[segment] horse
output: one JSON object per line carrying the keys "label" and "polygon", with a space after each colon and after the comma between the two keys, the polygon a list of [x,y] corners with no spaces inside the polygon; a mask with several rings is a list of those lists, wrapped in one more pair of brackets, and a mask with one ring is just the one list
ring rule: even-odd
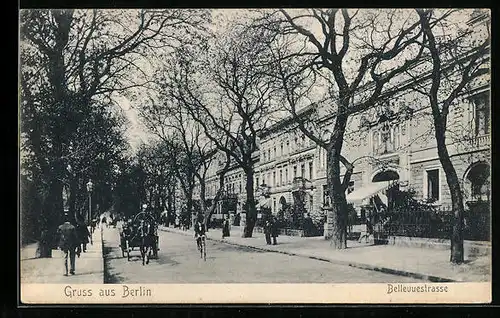
{"label": "horse", "polygon": [[156,250],[155,245],[155,240],[154,225],[148,222],[142,221],[138,228],[140,240],[140,249],[142,260],[142,265],[149,264],[149,258],[150,260],[152,249]]}

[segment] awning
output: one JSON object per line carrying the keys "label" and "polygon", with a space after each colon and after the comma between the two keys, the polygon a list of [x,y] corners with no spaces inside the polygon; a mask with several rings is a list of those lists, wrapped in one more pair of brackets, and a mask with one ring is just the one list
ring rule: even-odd
{"label": "awning", "polygon": [[361,203],[363,200],[368,199],[376,195],[382,191],[390,187],[393,182],[391,181],[384,181],[380,182],[373,182],[362,187],[350,193],[346,197],[347,203]]}

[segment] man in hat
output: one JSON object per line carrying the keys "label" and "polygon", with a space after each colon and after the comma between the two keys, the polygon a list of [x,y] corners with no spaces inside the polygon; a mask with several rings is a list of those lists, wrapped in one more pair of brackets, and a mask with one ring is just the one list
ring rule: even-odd
{"label": "man in hat", "polygon": [[82,246],[82,250],[84,254],[85,253],[87,249],[87,245],[89,242],[90,237],[91,239],[91,235],[85,223],[84,219],[80,216],[77,219],[76,230]]}
{"label": "man in hat", "polygon": [[70,269],[70,274],[73,275],[75,274],[75,257],[77,253],[80,246],[80,241],[75,226],[70,223],[70,219],[68,213],[64,214],[65,222],[58,227],[58,232],[60,236],[59,247],[64,253],[65,274],[63,275],[68,276],[68,257],[69,255]]}
{"label": "man in hat", "polygon": [[203,222],[203,217],[199,215],[198,215],[196,219],[196,221],[194,229],[194,238],[196,239],[196,243],[199,250],[200,249],[202,245],[202,238],[206,235],[205,231],[206,232],[205,226]]}

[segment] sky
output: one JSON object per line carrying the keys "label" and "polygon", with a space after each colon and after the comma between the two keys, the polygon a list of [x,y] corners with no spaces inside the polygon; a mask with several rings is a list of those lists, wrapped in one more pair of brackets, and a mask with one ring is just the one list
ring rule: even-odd
{"label": "sky", "polygon": [[131,147],[133,152],[135,152],[141,144],[146,143],[153,137],[148,131],[148,130],[141,121],[138,111],[132,106],[130,102],[127,98],[123,96],[118,96],[120,97],[115,97],[115,101],[118,106],[123,112],[129,122],[125,135]]}

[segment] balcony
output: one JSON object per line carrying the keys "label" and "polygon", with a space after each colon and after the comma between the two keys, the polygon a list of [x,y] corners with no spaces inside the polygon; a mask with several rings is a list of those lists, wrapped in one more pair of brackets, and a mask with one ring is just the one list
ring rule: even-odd
{"label": "balcony", "polygon": [[312,183],[308,179],[301,177],[295,177],[292,182],[292,192],[298,191],[301,190],[305,190],[312,189]]}
{"label": "balcony", "polygon": [[481,136],[477,136],[474,141],[475,141],[475,146],[478,147],[482,148],[485,147],[489,147],[491,146],[490,135],[483,135]]}
{"label": "balcony", "polygon": [[473,149],[484,148],[490,148],[491,146],[491,138],[489,134],[488,135],[484,135],[474,136],[468,138],[464,138],[462,141],[458,141],[459,145],[463,147],[465,151]]}
{"label": "balcony", "polygon": [[385,142],[382,142],[379,146],[374,149],[374,155],[379,156],[394,153],[396,150],[395,144],[388,141]]}
{"label": "balcony", "polygon": [[227,190],[222,193],[221,199],[238,199],[238,194],[232,191],[227,191]]}

